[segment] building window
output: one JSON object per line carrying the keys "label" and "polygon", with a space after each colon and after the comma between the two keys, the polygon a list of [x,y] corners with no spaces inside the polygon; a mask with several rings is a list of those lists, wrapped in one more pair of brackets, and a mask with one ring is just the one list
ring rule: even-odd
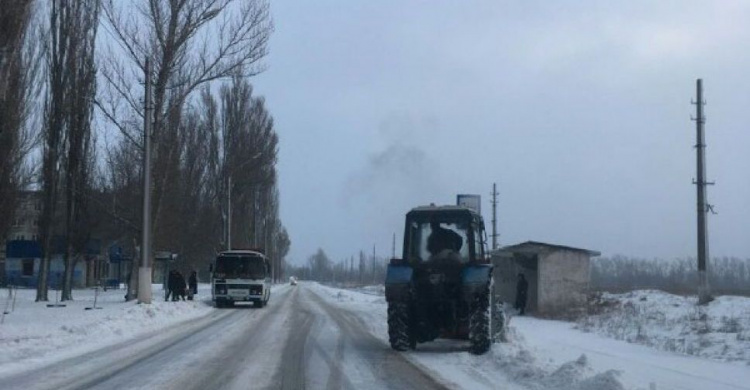
{"label": "building window", "polygon": [[23,259],[22,262],[22,276],[33,276],[34,272],[34,259]]}

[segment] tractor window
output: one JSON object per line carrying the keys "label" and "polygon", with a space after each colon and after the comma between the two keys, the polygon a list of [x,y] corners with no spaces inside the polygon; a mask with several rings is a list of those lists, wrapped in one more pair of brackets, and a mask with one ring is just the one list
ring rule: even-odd
{"label": "tractor window", "polygon": [[462,226],[459,224],[442,222],[444,223],[416,223],[412,224],[410,251],[410,260],[419,262],[431,260],[444,257],[452,257],[457,258],[462,262],[467,262],[469,258],[468,226]]}
{"label": "tractor window", "polygon": [[485,254],[484,247],[486,240],[486,236],[484,231],[480,229],[479,225],[474,224],[473,229],[475,240],[475,244],[474,255],[476,259],[483,259],[483,255]]}

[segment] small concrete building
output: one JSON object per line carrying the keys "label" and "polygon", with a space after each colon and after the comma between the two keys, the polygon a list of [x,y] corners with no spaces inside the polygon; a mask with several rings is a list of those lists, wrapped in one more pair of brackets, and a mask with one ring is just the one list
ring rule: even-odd
{"label": "small concrete building", "polygon": [[543,316],[554,316],[574,310],[585,303],[590,281],[590,259],[601,254],[596,251],[531,241],[504,247],[492,252],[492,260],[494,267],[495,292],[501,300],[514,305],[516,298],[516,287],[519,273],[523,273],[528,282],[527,312]]}

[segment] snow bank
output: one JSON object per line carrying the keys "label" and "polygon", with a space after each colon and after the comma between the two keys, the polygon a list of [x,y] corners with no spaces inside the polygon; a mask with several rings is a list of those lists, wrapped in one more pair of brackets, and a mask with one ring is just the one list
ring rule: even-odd
{"label": "snow bank", "polygon": [[724,361],[738,361],[750,364],[750,298],[733,296],[720,296],[706,306],[696,306],[696,297],[685,297],[654,290],[643,290],[622,294],[605,294],[592,305],[601,308],[601,313],[580,319],[577,323],[577,328],[587,332],[593,332],[620,340],[654,347],[662,350]]}
{"label": "snow bank", "polygon": [[581,354],[576,360],[568,361],[560,365],[548,362],[542,357],[535,356],[522,336],[512,326],[508,334],[509,342],[496,345],[492,350],[492,364],[498,367],[515,381],[522,384],[531,389],[592,390],[620,390],[626,388],[619,380],[620,372],[615,370],[608,370],[597,373],[591,366],[587,355]]}
{"label": "snow bank", "polygon": [[[15,310],[5,315],[0,330],[0,373],[7,373],[21,368],[26,369],[114,344],[143,333],[155,331],[206,315],[212,310],[209,285],[201,285],[196,301],[164,302],[161,285],[154,285],[154,301],[149,305],[139,305],[133,302],[124,302],[124,290],[99,291],[97,299],[97,309],[88,310],[84,308],[93,307],[95,290],[77,290],[73,292],[74,301],[64,302],[65,307],[48,308],[47,304],[52,302],[34,302],[35,290],[17,290]],[[0,309],[4,309],[8,298],[6,290],[2,290],[0,296]],[[50,291],[50,298],[55,299],[55,292]],[[8,310],[13,309],[11,300]]]}
{"label": "snow bank", "polygon": [[[490,352],[480,357],[467,352],[468,345],[465,341],[443,340],[418,345],[415,351],[403,353],[411,361],[426,370],[461,388],[491,388],[549,390],[620,390],[625,388],[619,379],[619,373],[612,370],[597,372],[590,366],[587,356],[581,355],[578,359],[557,364],[551,363],[543,357],[536,357],[522,335],[511,326],[507,332],[508,342],[494,345]],[[387,304],[383,296],[383,286],[371,286],[347,290],[318,285],[309,286],[318,294],[350,311],[355,312],[372,333],[387,345],[388,341],[387,328]]]}

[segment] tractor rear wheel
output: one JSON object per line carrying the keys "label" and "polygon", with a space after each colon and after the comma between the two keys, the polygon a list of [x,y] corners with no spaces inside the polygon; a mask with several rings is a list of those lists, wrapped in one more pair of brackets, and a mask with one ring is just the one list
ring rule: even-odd
{"label": "tractor rear wheel", "polygon": [[470,352],[478,355],[486,353],[490,349],[492,342],[492,317],[490,311],[490,293],[488,288],[488,291],[478,294],[473,304],[469,319],[469,330]]}
{"label": "tractor rear wheel", "polygon": [[409,330],[409,307],[407,303],[401,302],[390,302],[388,306],[388,328],[390,345],[394,350],[403,351],[413,348]]}

